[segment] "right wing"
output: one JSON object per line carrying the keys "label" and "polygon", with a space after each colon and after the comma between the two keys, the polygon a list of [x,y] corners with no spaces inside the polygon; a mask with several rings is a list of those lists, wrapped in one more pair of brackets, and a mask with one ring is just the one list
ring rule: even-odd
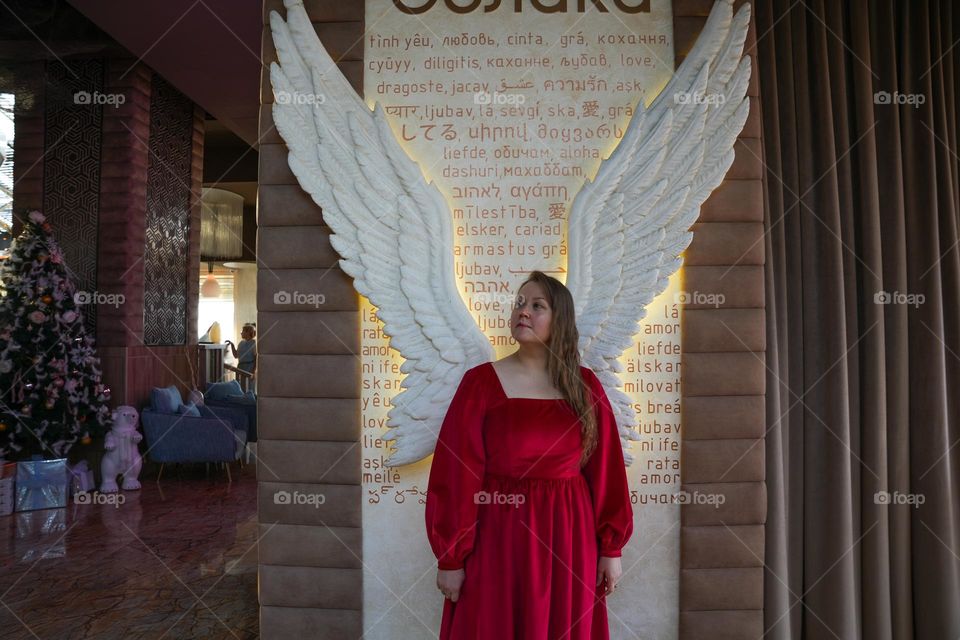
{"label": "right wing", "polygon": [[434,183],[427,183],[419,167],[399,145],[379,104],[371,111],[345,79],[321,43],[300,0],[285,0],[286,22],[274,10],[269,19],[280,63],[271,64],[270,76],[275,96],[273,111],[274,124],[289,147],[288,164],[301,185],[322,208],[324,221],[332,229],[331,244],[341,254],[340,267],[354,279],[354,287],[376,306],[390,345],[404,357],[402,390],[391,402],[386,440],[394,441],[395,449],[386,464],[395,467],[419,461],[433,452],[444,416],[465,370],[494,358],[494,350],[470,314],[458,292],[453,263],[454,244],[450,209]]}
{"label": "right wing", "polygon": [[620,143],[576,196],[569,217],[568,242],[569,255],[567,284],[575,301],[583,364],[591,368],[602,382],[616,414],[625,448],[624,457],[628,465],[634,458],[626,449],[626,441],[639,439],[633,399],[620,390],[621,356],[632,344],[648,305],[667,288],[669,278],[682,264],[681,254],[692,240],[691,225],[697,220],[703,203],[723,179],[734,159],[734,145],[748,117],[749,99],[746,95],[751,71],[750,58],[742,53],[750,22],[750,4],[745,4],[734,14],[732,0],[717,0],[693,49],[647,109],[641,101]]}

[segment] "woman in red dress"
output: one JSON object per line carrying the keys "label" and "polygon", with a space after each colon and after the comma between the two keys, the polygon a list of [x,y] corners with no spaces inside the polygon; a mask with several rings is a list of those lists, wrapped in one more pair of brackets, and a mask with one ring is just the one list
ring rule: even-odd
{"label": "woman in red dress", "polygon": [[621,550],[633,533],[632,512],[620,440],[613,412],[600,381],[591,370],[580,365],[573,299],[563,283],[536,270],[521,286],[510,318],[511,333],[520,348],[506,358],[474,367],[464,374],[441,427],[429,478],[425,514],[428,540],[438,560],[437,587],[445,595],[440,640],[596,640],[609,638],[605,597],[613,593],[621,574]]}

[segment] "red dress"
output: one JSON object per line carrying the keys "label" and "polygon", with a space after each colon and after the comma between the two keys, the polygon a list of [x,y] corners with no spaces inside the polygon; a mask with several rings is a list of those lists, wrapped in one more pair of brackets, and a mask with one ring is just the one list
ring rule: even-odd
{"label": "red dress", "polygon": [[584,469],[578,469],[581,450],[580,421],[567,402],[560,399],[507,398],[491,362],[467,370],[452,401],[440,431],[429,478],[425,512],[428,538],[441,570],[464,568],[465,577],[457,604],[445,598],[439,640],[489,639],[494,640],[596,640],[609,638],[604,586],[596,586],[598,556],[619,557],[633,530],[632,511],[621,446],[612,409],[600,382],[591,369],[580,367],[590,387],[598,419],[598,445]]}

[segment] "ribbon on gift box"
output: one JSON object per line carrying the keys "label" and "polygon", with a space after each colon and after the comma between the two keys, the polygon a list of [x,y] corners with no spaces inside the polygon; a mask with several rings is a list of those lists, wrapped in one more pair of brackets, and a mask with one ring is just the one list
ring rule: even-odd
{"label": "ribbon on gift box", "polygon": [[88,492],[94,490],[95,486],[93,471],[89,469],[87,460],[83,460],[67,468],[70,475],[70,484],[73,494]]}
{"label": "ribbon on gift box", "polygon": [[35,459],[28,461],[22,461],[17,464],[16,490],[16,511],[24,511],[65,507],[67,502],[68,476],[65,458],[54,460]]}

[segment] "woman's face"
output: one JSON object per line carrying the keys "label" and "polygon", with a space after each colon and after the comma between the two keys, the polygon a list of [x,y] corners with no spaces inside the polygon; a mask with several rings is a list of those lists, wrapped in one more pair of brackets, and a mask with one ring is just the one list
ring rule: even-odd
{"label": "woman's face", "polygon": [[548,303],[545,292],[539,284],[534,282],[528,282],[521,287],[517,295],[511,315],[510,323],[512,336],[518,343],[531,342],[545,345],[549,343],[552,312]]}

